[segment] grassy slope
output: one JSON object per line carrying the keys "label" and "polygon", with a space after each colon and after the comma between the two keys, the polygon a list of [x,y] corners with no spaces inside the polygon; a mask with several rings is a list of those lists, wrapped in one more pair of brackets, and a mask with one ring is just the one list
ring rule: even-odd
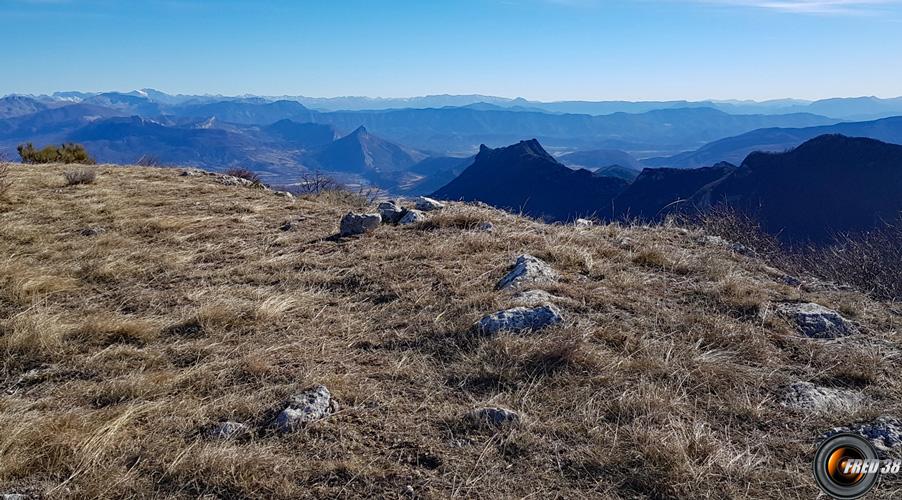
{"label": "grassy slope", "polygon": [[[809,463],[816,436],[837,424],[902,411],[897,335],[899,317],[859,294],[826,289],[801,291],[780,284],[778,271],[718,247],[700,245],[697,233],[678,229],[604,226],[587,230],[543,225],[488,209],[456,204],[430,226],[385,228],[360,239],[329,239],[352,200],[333,196],[290,201],[256,189],[220,186],[210,177],[179,177],[176,170],[101,166],[94,185],[64,187],[61,167],[27,167],[13,166],[13,186],[0,212],[0,492],[29,491],[55,497],[194,497],[208,492],[224,497],[403,496],[411,490],[424,497],[619,497],[774,496],[813,498],[816,494]],[[564,277],[547,290],[567,298],[565,326],[539,334],[477,339],[466,331],[480,316],[510,303],[492,288],[516,255],[525,251],[547,259]],[[338,414],[289,436],[262,432],[248,441],[223,443],[205,439],[198,430],[226,418],[262,427],[289,395],[314,383],[326,383],[342,406]],[[767,313],[770,302],[802,298],[840,309],[862,325],[863,338],[828,343],[799,339],[788,323]],[[780,388],[797,379],[858,388],[870,402],[849,415],[796,414],[779,405]],[[472,408],[488,404],[512,407],[525,417],[522,427],[497,433],[466,428],[459,417]],[[496,223],[494,235],[456,226],[485,219]],[[297,230],[282,233],[277,226],[287,219],[301,220]],[[93,238],[78,233],[89,226],[109,230]]]}

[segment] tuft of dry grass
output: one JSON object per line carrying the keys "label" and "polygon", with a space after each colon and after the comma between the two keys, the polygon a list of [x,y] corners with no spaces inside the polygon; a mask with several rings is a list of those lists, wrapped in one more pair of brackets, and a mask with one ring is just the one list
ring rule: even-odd
{"label": "tuft of dry grass", "polygon": [[[300,196],[291,204],[263,190],[222,185],[207,177],[178,178],[178,171],[148,167],[112,168],[90,189],[58,189],[64,165],[9,170],[12,182],[0,229],[0,490],[51,498],[246,498],[421,497],[728,498],[818,495],[809,468],[818,435],[834,427],[881,413],[902,413],[900,320],[884,303],[833,287],[788,287],[777,280],[783,273],[718,246],[697,244],[698,232],[671,227],[600,225],[586,229],[549,225],[486,208],[456,203],[417,228],[382,226],[367,239],[333,239],[341,215],[352,209],[371,208],[368,197],[329,189]],[[513,305],[510,295],[493,289],[516,256],[527,252],[547,260],[561,278],[542,287],[557,297],[565,323],[541,333],[474,337],[470,327],[484,314]],[[769,309],[771,302],[811,300],[848,312],[866,334],[831,344],[803,339]],[[782,387],[799,380],[858,391],[866,396],[861,407],[836,416],[791,411],[779,404]],[[275,434],[268,425],[290,396],[314,384],[327,385],[340,411],[293,434]],[[520,425],[497,429],[466,424],[471,409],[488,406],[509,408],[522,416]],[[231,441],[210,440],[203,431],[226,419],[252,427],[248,437]],[[470,230],[486,220],[497,228],[493,233]],[[298,221],[296,231],[278,231],[284,220]],[[80,230],[98,227],[106,232],[85,237]],[[893,489],[880,487],[874,497],[891,497]]]}
{"label": "tuft of dry grass", "polygon": [[96,181],[96,171],[92,169],[80,169],[78,170],[68,170],[63,173],[67,186],[83,185],[92,184]]}

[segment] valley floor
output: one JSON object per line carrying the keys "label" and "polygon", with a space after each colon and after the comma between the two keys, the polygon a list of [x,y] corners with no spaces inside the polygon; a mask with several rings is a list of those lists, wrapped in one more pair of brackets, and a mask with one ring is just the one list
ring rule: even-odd
{"label": "valley floor", "polygon": [[[195,498],[411,497],[578,498],[813,498],[817,495],[810,464],[818,438],[833,427],[902,413],[900,312],[860,294],[804,279],[801,287],[787,285],[781,272],[692,230],[675,227],[552,226],[478,206],[454,204],[428,221],[411,226],[385,226],[361,238],[337,238],[338,218],[364,201],[334,193],[288,200],[261,189],[222,185],[212,176],[179,176],[180,170],[99,166],[94,185],[65,186],[64,166],[13,166],[12,187],[0,204],[0,491],[56,498]],[[484,315],[511,305],[510,293],[493,289],[517,256],[526,252],[547,261],[561,277],[543,288],[558,297],[564,324],[541,332],[481,336],[470,327]],[[811,301],[840,311],[857,326],[858,334],[832,341],[804,338],[791,322],[775,313],[777,303]],[[326,385],[338,404],[337,412],[292,433],[275,432],[269,424],[291,395],[316,384]],[[856,403],[824,412],[784,406],[786,387],[799,380],[854,393]],[[507,407],[521,415],[521,425],[495,430],[468,425],[462,416],[484,405]],[[227,442],[210,438],[203,430],[228,419],[249,425],[251,435]],[[901,483],[884,481],[873,498],[898,496]],[[484,220],[495,224],[493,233],[475,229]]]}

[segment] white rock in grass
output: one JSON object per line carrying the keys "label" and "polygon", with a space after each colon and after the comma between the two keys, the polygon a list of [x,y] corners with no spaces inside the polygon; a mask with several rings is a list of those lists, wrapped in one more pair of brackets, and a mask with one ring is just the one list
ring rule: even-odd
{"label": "white rock in grass", "polygon": [[380,203],[378,206],[378,210],[384,223],[391,224],[396,224],[400,221],[404,214],[404,210],[394,199]]}
{"label": "white rock in grass", "polygon": [[446,206],[444,204],[433,199],[426,197],[422,196],[415,199],[415,208],[418,210],[426,212],[426,211],[439,210],[444,208]]}
{"label": "white rock in grass", "polygon": [[809,382],[797,382],[790,385],[784,394],[782,402],[784,406],[800,410],[819,411],[834,411],[851,410],[860,405],[864,398],[857,392],[818,386]]}
{"label": "white rock in grass", "polygon": [[486,232],[490,233],[494,232],[495,228],[494,224],[491,222],[485,221],[487,222],[482,222],[477,226],[477,230],[482,232]]}
{"label": "white rock in grass", "polygon": [[328,389],[322,385],[317,385],[295,396],[290,399],[286,408],[276,417],[275,424],[276,428],[284,433],[296,430],[306,424],[323,418],[333,413],[336,406]]}
{"label": "white rock in grass", "polygon": [[286,191],[274,191],[273,194],[278,197],[283,197],[289,199],[295,199],[294,195],[290,192]]}
{"label": "white rock in grass", "polygon": [[838,433],[849,432],[856,433],[869,440],[874,446],[880,450],[888,451],[902,447],[902,421],[895,417],[889,416],[882,416],[872,421],[844,427],[837,427],[827,434],[827,436],[833,435]]}
{"label": "white rock in grass", "polygon": [[555,307],[549,304],[544,304],[536,307],[516,307],[497,312],[483,317],[477,324],[477,329],[481,332],[487,334],[495,334],[502,331],[518,333],[540,330],[557,324],[563,321],[563,317]]}
{"label": "white rock in grass", "polygon": [[427,216],[424,212],[417,210],[407,210],[399,222],[400,225],[407,225],[416,223],[421,222],[427,220]]}
{"label": "white rock in grass", "polygon": [[230,421],[225,421],[217,424],[210,428],[207,433],[207,436],[214,439],[219,439],[226,440],[237,439],[250,433],[250,428],[246,425],[242,423]]}
{"label": "white rock in grass", "polygon": [[378,214],[362,214],[350,212],[343,216],[340,222],[340,234],[343,236],[348,236],[362,234],[373,231],[378,228],[381,223],[381,216]]}
{"label": "white rock in grass", "polygon": [[496,286],[496,289],[502,289],[510,287],[518,287],[526,283],[535,284],[548,283],[554,281],[557,277],[557,273],[546,263],[540,259],[528,254],[524,254],[518,257],[511,271],[500,280]]}
{"label": "white rock in grass", "polygon": [[580,228],[590,228],[594,226],[594,221],[587,219],[579,218],[577,219],[576,219],[574,223],[575,227]]}
{"label": "white rock in grass", "polygon": [[520,417],[517,413],[507,409],[498,407],[487,407],[473,410],[466,417],[473,423],[480,426],[498,427],[513,426],[520,423]]}
{"label": "white rock in grass", "polygon": [[778,311],[783,315],[793,321],[800,332],[807,337],[819,339],[833,339],[850,335],[858,332],[842,315],[835,311],[814,303],[788,303],[778,306]]}

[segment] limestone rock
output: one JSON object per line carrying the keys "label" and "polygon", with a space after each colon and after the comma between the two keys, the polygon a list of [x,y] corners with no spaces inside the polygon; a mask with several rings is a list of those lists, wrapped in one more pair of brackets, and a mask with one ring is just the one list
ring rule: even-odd
{"label": "limestone rock", "polygon": [[250,180],[233,176],[223,174],[216,177],[216,181],[220,183],[227,186],[234,186],[253,187],[259,184]]}
{"label": "limestone rock", "polygon": [[516,307],[504,310],[485,316],[477,323],[477,327],[480,332],[487,334],[493,334],[503,331],[518,333],[539,330],[562,322],[563,318],[558,310],[549,303],[534,307]]}
{"label": "limestone rock", "polygon": [[481,222],[477,227],[478,231],[491,233],[494,232],[495,228],[494,224],[490,222]]}
{"label": "limestone rock", "polygon": [[403,217],[399,221],[399,225],[408,225],[427,220],[427,217],[425,213],[419,210],[407,210]]}
{"label": "limestone rock", "polygon": [[286,408],[280,412],[275,421],[275,427],[282,432],[288,432],[296,430],[306,424],[323,418],[333,413],[336,406],[328,389],[322,385],[317,385],[305,391],[292,397],[289,401]]}
{"label": "limestone rock", "polygon": [[498,407],[486,407],[473,410],[466,417],[474,424],[481,426],[499,427],[512,426],[516,425],[520,423],[520,417],[517,413],[507,409]]}
{"label": "limestone rock", "polygon": [[381,216],[378,214],[364,214],[349,212],[343,216],[340,222],[340,235],[345,236],[363,234],[375,230],[381,223]]}
{"label": "limestone rock", "polygon": [[207,431],[207,436],[213,439],[219,439],[226,440],[237,439],[245,436],[250,433],[250,428],[246,425],[242,423],[231,421],[225,421],[216,424]]}
{"label": "limestone rock", "polygon": [[415,207],[416,209],[424,212],[443,209],[445,206],[444,204],[433,199],[426,197],[422,196],[415,199]]}
{"label": "limestone rock", "polygon": [[404,215],[405,211],[395,200],[389,200],[378,204],[378,210],[382,219],[383,223],[394,224],[398,223]]}
{"label": "limestone rock", "polygon": [[289,199],[294,199],[295,197],[291,192],[285,191],[273,191],[273,194],[278,197],[283,197]]}
{"label": "limestone rock", "polygon": [[890,450],[902,447],[902,421],[895,417],[889,416],[882,416],[872,421],[849,426],[836,428],[827,434],[828,436],[839,433],[846,432],[850,432],[858,434],[871,441],[877,449],[884,450]]}
{"label": "limestone rock", "polygon": [[518,257],[511,271],[500,280],[496,286],[496,289],[504,289],[510,287],[518,287],[526,283],[535,284],[548,283],[554,281],[557,277],[557,273],[546,263],[540,259],[528,254],[523,254]]}
{"label": "limestone rock", "polygon": [[862,397],[858,392],[817,386],[809,382],[797,382],[790,385],[784,394],[782,405],[799,410],[820,411],[850,410],[862,403]]}
{"label": "limestone rock", "polygon": [[574,223],[575,227],[580,228],[590,228],[594,225],[594,221],[587,219],[579,218],[577,219],[576,219]]}
{"label": "limestone rock", "polygon": [[798,330],[807,337],[819,339],[833,339],[850,335],[857,333],[856,328],[837,312],[815,303],[786,303],[778,306],[778,311],[783,315],[794,322]]}

